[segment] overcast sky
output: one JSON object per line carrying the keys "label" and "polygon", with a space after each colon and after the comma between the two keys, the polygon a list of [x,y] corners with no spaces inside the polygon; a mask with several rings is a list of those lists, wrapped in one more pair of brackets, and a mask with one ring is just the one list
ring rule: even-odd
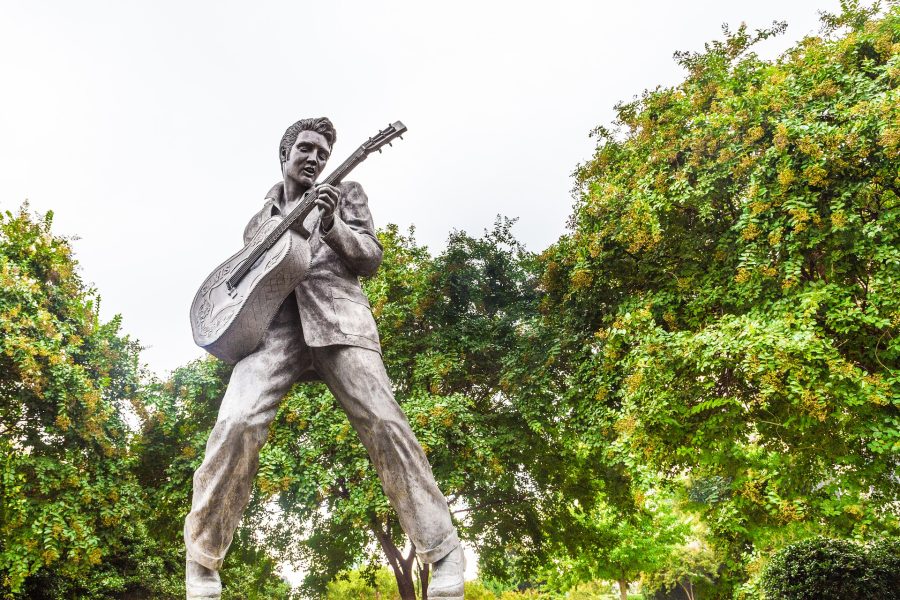
{"label": "overcast sky", "polygon": [[804,35],[818,31],[818,9],[836,10],[837,0],[630,2],[303,2],[129,2],[0,0],[0,210],[15,210],[26,197],[35,211],[54,210],[57,233],[80,236],[74,247],[85,279],[100,289],[104,319],[121,312],[125,330],[147,346],[143,359],[160,375],[201,354],[192,341],[187,308],[206,273],[240,247],[242,228],[280,174],[276,147],[285,128],[297,118],[326,115],[337,125],[336,166],[368,136],[399,119],[410,128],[405,140],[364,162],[351,176],[366,188],[377,226],[415,224],[418,240],[439,253],[453,228],[479,235],[500,214],[520,219],[515,231],[531,250],[540,251],[563,234],[571,205],[571,171],[593,153],[589,130],[612,120],[614,104],[655,86],[676,84],[684,74],[671,58],[674,50],[697,50],[720,34],[721,23],[762,28],[777,19],[789,21],[788,34],[760,48],[769,57]]}

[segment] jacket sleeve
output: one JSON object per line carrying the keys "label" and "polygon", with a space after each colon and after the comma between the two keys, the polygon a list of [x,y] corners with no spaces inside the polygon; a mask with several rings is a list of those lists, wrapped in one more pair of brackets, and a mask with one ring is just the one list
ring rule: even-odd
{"label": "jacket sleeve", "polygon": [[343,261],[351,271],[358,275],[367,276],[376,273],[382,259],[382,247],[377,239],[371,214],[368,207],[367,198],[361,186],[355,182],[345,182],[340,185],[341,192],[339,210],[335,211],[333,223],[330,229],[322,234],[322,239]]}

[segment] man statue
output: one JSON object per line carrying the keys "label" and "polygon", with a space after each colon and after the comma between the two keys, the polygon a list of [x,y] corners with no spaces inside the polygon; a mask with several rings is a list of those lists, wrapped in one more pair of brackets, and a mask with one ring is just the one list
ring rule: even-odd
{"label": "man statue", "polygon": [[[220,599],[221,587],[218,571],[249,499],[261,449],[282,398],[297,380],[323,379],[342,407],[373,462],[387,496],[422,562],[434,565],[428,596],[437,599],[463,599],[464,556],[445,499],[436,485],[429,463],[394,396],[383,364],[377,327],[357,276],[373,275],[382,260],[382,248],[376,237],[366,195],[359,183],[345,182],[336,187],[321,184],[315,188],[317,211],[310,212],[303,224],[310,233],[311,262],[306,277],[284,302],[257,348],[236,364],[207,444],[204,460],[194,475],[192,506],[185,523],[187,599]],[[302,119],[287,129],[279,145],[283,179],[270,190],[262,209],[251,219],[244,232],[245,244],[268,217],[288,214],[315,183],[329,158],[337,134],[328,118]]]}

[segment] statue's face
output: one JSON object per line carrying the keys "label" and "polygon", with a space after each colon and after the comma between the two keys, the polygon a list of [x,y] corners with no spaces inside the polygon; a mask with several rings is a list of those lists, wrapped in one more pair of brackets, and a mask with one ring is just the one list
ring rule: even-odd
{"label": "statue's face", "polygon": [[303,187],[311,187],[321,173],[330,155],[330,147],[325,137],[317,132],[305,130],[300,132],[295,142],[291,148],[287,159],[284,165],[284,175],[291,178]]}

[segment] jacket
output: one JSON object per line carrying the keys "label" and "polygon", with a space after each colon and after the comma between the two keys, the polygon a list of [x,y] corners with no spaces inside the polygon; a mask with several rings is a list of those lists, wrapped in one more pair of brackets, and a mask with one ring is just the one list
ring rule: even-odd
{"label": "jacket", "polygon": [[[311,234],[308,240],[312,254],[307,274],[295,290],[296,301],[305,342],[311,347],[338,345],[351,345],[381,352],[379,336],[369,303],[360,285],[359,276],[374,275],[382,260],[382,247],[377,238],[366,195],[357,182],[344,182],[339,184],[340,198],[334,213],[334,221],[328,232],[322,232],[320,211],[313,208],[302,224]],[[245,228],[243,237],[247,244],[264,221],[282,214],[284,191],[283,183],[279,182],[267,194],[263,208],[253,216]]]}

